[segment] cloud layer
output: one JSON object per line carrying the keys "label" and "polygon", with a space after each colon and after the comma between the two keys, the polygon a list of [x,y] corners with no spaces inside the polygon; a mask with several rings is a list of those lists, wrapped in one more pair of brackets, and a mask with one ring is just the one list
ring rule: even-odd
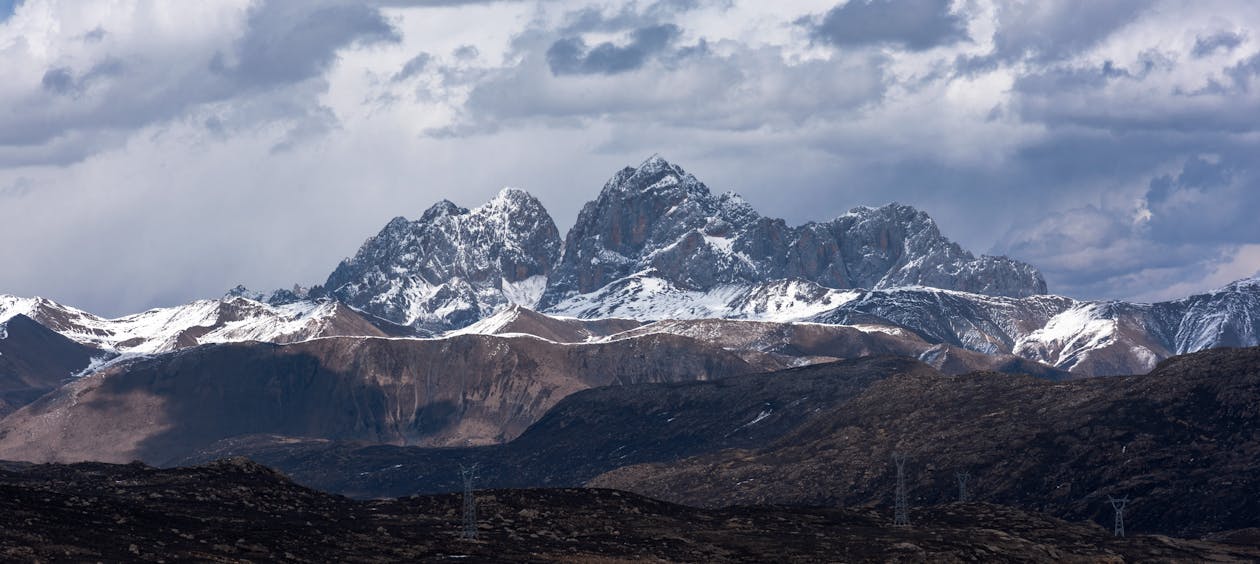
{"label": "cloud layer", "polygon": [[738,190],[759,209],[795,222],[832,217],[853,206],[901,201],[931,212],[946,234],[976,250],[1006,253],[1042,267],[1054,292],[1083,297],[1159,299],[1199,290],[1260,270],[1258,129],[1260,112],[1260,5],[1244,0],[1074,2],[1013,0],[813,0],[791,5],[735,0],[608,2],[281,2],[273,0],[180,4],[28,0],[0,4],[0,56],[7,64],[0,105],[0,292],[45,295],[111,315],[218,294],[239,282],[265,288],[317,281],[393,215],[415,216],[441,197],[474,206],[506,184],[531,190],[565,226],[614,170],[658,152],[694,171],[715,190]]}

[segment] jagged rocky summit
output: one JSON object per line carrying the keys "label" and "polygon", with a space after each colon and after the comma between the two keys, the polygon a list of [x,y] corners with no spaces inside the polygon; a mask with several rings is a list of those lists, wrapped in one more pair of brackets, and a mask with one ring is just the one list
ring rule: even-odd
{"label": "jagged rocky summit", "polygon": [[893,204],[877,208],[857,208],[829,222],[790,227],[783,220],[763,217],[735,193],[716,195],[692,175],[656,156],[636,168],[624,168],[608,181],[597,199],[585,205],[567,238],[564,253],[540,305],[547,309],[577,295],[591,293],[638,273],[647,273],[680,289],[701,292],[729,285],[756,285],[781,280],[804,280],[832,289],[879,288],[920,285],[995,295],[1019,297],[1047,293],[1044,280],[1034,267],[1003,257],[976,257],[942,236],[929,215],[908,206]]}
{"label": "jagged rocky summit", "polygon": [[470,211],[443,200],[414,221],[396,218],[332,273],[323,288],[347,304],[392,322],[435,331],[465,327],[512,304],[574,317],[632,316],[653,319],[676,317],[759,317],[787,300],[811,309],[830,304],[832,290],[926,286],[1000,296],[1021,297],[1046,293],[1046,282],[1034,267],[1005,257],[975,256],[941,235],[930,216],[904,204],[858,208],[834,220],[793,227],[780,219],[763,217],[733,192],[717,195],[680,167],[655,155],[636,168],[627,167],[609,179],[596,199],[585,206],[562,244],[552,219],[539,201],[522,190],[506,189],[488,204]]}
{"label": "jagged rocky summit", "polygon": [[368,239],[354,257],[344,260],[327,279],[324,289],[353,307],[398,324],[443,329],[468,325],[511,303],[534,307],[560,254],[561,242],[555,223],[539,201],[524,191],[507,187],[487,204],[469,211],[443,199],[412,222],[400,216],[389,222],[379,234]]}

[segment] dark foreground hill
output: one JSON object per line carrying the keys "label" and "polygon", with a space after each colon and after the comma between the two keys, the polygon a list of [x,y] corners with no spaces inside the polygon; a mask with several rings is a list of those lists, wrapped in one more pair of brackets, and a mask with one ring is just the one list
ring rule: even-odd
{"label": "dark foreground hill", "polygon": [[619,562],[641,561],[740,562],[902,561],[907,562],[1027,561],[1253,561],[1260,558],[1260,547],[1142,535],[1118,539],[1096,525],[1069,523],[1032,512],[988,504],[952,504],[918,510],[912,528],[891,528],[886,511],[743,506],[720,510],[693,509],[608,489],[496,490],[478,492],[478,540],[461,541],[461,496],[448,495],[372,501],[354,501],[297,486],[269,469],[239,458],[199,467],[160,471],[140,464],[34,465],[0,472],[0,559],[11,561],[255,561],[338,562],[448,561]]}
{"label": "dark foreground hill", "polygon": [[603,387],[579,392],[562,400],[523,434],[508,444],[467,448],[424,448],[294,439],[270,435],[238,437],[219,442],[180,463],[194,465],[237,454],[284,471],[300,483],[323,490],[364,498],[447,492],[459,490],[459,465],[479,463],[482,485],[499,488],[574,487],[617,467],[646,462],[665,462],[728,448],[744,448],[768,444],[817,415],[857,396],[875,381],[897,374],[916,374],[929,379],[941,374],[917,360],[894,357],[871,357],[785,370],[768,374],[733,376],[713,381]]}
{"label": "dark foreground hill", "polygon": [[1127,514],[1131,530],[1185,535],[1260,526],[1260,387],[1260,348],[1214,350],[1172,358],[1147,375],[1055,382],[989,373],[927,378],[902,374],[878,381],[854,399],[806,423],[765,447],[708,453],[685,460],[623,467],[593,480],[590,485],[630,490],[663,499],[702,506],[773,503],[847,506],[890,503],[895,473],[891,460],[895,451],[909,455],[908,476],[913,504],[936,504],[956,498],[955,473],[971,473],[970,489],[976,499],[1034,509],[1067,519],[1104,522],[1112,517],[1107,495],[1132,497]]}
{"label": "dark foreground hill", "polygon": [[693,506],[716,507],[744,504],[788,504],[826,507],[891,505],[894,450],[907,453],[912,503],[920,506],[948,502],[956,497],[955,472],[971,473],[970,490],[976,499],[1038,510],[1066,519],[1109,522],[1108,495],[1130,496],[1129,519],[1132,530],[1188,535],[1260,526],[1260,382],[1260,348],[1215,350],[1171,359],[1149,375],[1060,382],[994,373],[947,376],[917,361],[898,358],[868,358],[705,382],[635,385],[587,390],[567,397],[513,442],[484,448],[436,449],[253,437],[223,441],[186,462],[202,462],[229,455],[245,455],[286,472],[303,484],[363,498],[457,491],[459,463],[481,463],[486,487],[552,487],[589,485],[622,489]]}

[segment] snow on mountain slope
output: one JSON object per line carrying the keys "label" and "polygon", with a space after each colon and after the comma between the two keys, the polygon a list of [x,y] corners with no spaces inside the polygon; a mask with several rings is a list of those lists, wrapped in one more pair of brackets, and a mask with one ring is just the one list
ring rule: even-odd
{"label": "snow on mountain slope", "polygon": [[540,202],[522,190],[506,188],[487,204],[469,211],[445,200],[436,204],[415,221],[395,217],[379,234],[367,240],[354,257],[342,261],[323,285],[328,292],[357,309],[398,324],[437,330],[446,330],[469,325],[512,303],[535,307],[560,252],[561,241],[555,224]]}
{"label": "snow on mountain slope", "polygon": [[934,221],[923,212],[896,203],[877,208],[859,208],[827,222],[790,227],[782,220],[764,217],[734,193],[716,195],[680,167],[654,155],[636,168],[626,167],[611,178],[593,201],[587,202],[564,242],[543,205],[523,190],[507,189],[483,206],[470,210],[442,200],[413,222],[398,216],[334,270],[320,289],[357,309],[395,323],[440,333],[474,324],[511,304],[562,315],[582,317],[631,316],[641,319],[747,316],[769,319],[793,319],[834,308],[837,292],[860,287],[879,288],[915,284],[1010,296],[1045,294],[1045,282],[1033,267],[1004,257],[976,257],[941,235]]}
{"label": "snow on mountain slope", "polygon": [[836,307],[859,294],[853,291],[831,289],[804,280],[785,280],[762,284],[734,284],[719,286],[706,290],[690,290],[682,288],[656,275],[655,271],[644,271],[610,283],[594,292],[575,295],[551,307],[546,313],[582,318],[621,317],[647,321],[670,319],[703,319],[708,318],[753,319],[769,321],[788,321],[801,320]]}
{"label": "snow on mountain slope", "polygon": [[1255,345],[1260,339],[1260,276],[1237,281],[1215,291],[1161,304],[1156,304],[1154,315],[1160,318],[1171,318],[1176,324],[1169,323],[1167,338],[1176,354],[1223,346],[1238,347]]}
{"label": "snow on mountain slope", "polygon": [[240,297],[228,297],[217,300],[200,300],[179,306],[155,309],[114,319],[107,319],[42,298],[22,298],[0,294],[0,321],[6,321],[14,315],[22,314],[74,341],[101,349],[120,353],[145,354],[164,352],[199,344],[251,340],[275,342],[292,342],[316,337],[342,334],[383,336],[387,334],[361,315],[344,305],[331,300],[303,301],[280,305],[272,305]]}
{"label": "snow on mountain slope", "polygon": [[843,324],[870,322],[892,324],[910,329],[931,342],[948,343],[983,353],[1009,353],[1084,375],[1147,373],[1163,358],[1220,346],[1260,346],[1260,282],[1249,278],[1208,293],[1161,303],[1089,302],[1054,296],[1037,296],[1015,299],[928,288],[911,288],[866,292],[836,309],[813,317],[814,321]]}
{"label": "snow on mountain slope", "polygon": [[611,318],[595,319],[591,320],[544,315],[519,305],[511,305],[491,316],[466,327],[449,332],[445,336],[453,336],[473,334],[486,335],[530,335],[558,343],[580,343],[589,342],[639,327],[641,323],[632,319]]}
{"label": "snow on mountain slope", "polygon": [[[545,311],[567,311],[580,301],[586,310],[615,310],[623,304],[606,303],[624,293],[625,281],[646,272],[668,285],[659,291],[671,295],[680,292],[727,295],[729,288],[748,288],[777,281],[803,280],[828,289],[871,288],[922,285],[996,295],[1025,296],[1046,293],[1045,282],[1034,267],[1003,257],[976,257],[941,235],[934,221],[923,212],[896,203],[877,208],[859,207],[833,220],[790,227],[783,220],[763,217],[736,194],[713,195],[699,179],[655,155],[636,168],[625,167],[607,182],[596,199],[585,205],[567,236],[564,251],[539,305]],[[667,303],[653,309],[668,309],[676,304]],[[656,291],[649,288],[635,295]]]}

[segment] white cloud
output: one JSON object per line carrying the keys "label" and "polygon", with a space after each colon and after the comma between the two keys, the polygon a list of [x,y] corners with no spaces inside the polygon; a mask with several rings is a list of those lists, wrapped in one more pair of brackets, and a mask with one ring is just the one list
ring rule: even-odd
{"label": "white cloud", "polygon": [[[6,64],[0,102],[0,240],[23,242],[0,249],[0,292],[41,293],[110,314],[214,294],[242,282],[258,288],[315,282],[393,215],[414,216],[442,197],[473,207],[508,183],[526,188],[547,203],[563,230],[611,172],[657,151],[693,171],[716,190],[737,189],[764,212],[796,222],[833,216],[854,205],[903,201],[931,212],[946,234],[977,250],[1005,250],[1045,268],[1053,289],[1090,297],[1151,296],[1165,289],[1203,289],[1256,263],[1254,244],[1229,209],[1254,210],[1260,196],[1252,192],[1260,115],[1260,5],[1240,0],[1099,3],[955,0],[949,13],[965,20],[965,38],[953,32],[906,48],[907,38],[823,43],[800,18],[829,13],[840,0],[791,3],[701,1],[677,10],[664,3],[455,2],[437,7],[394,2],[77,3],[54,0],[29,0],[0,25],[0,57]],[[637,29],[660,24],[678,26],[672,42],[620,73],[555,75],[545,52],[564,37],[625,47]],[[1153,178],[1179,174],[1187,160],[1207,153],[1231,165],[1235,182],[1210,194],[1185,187],[1159,206],[1143,206]],[[428,62],[399,78],[400,70],[422,53]],[[1223,221],[1232,227],[1213,237],[1204,235]]]}

